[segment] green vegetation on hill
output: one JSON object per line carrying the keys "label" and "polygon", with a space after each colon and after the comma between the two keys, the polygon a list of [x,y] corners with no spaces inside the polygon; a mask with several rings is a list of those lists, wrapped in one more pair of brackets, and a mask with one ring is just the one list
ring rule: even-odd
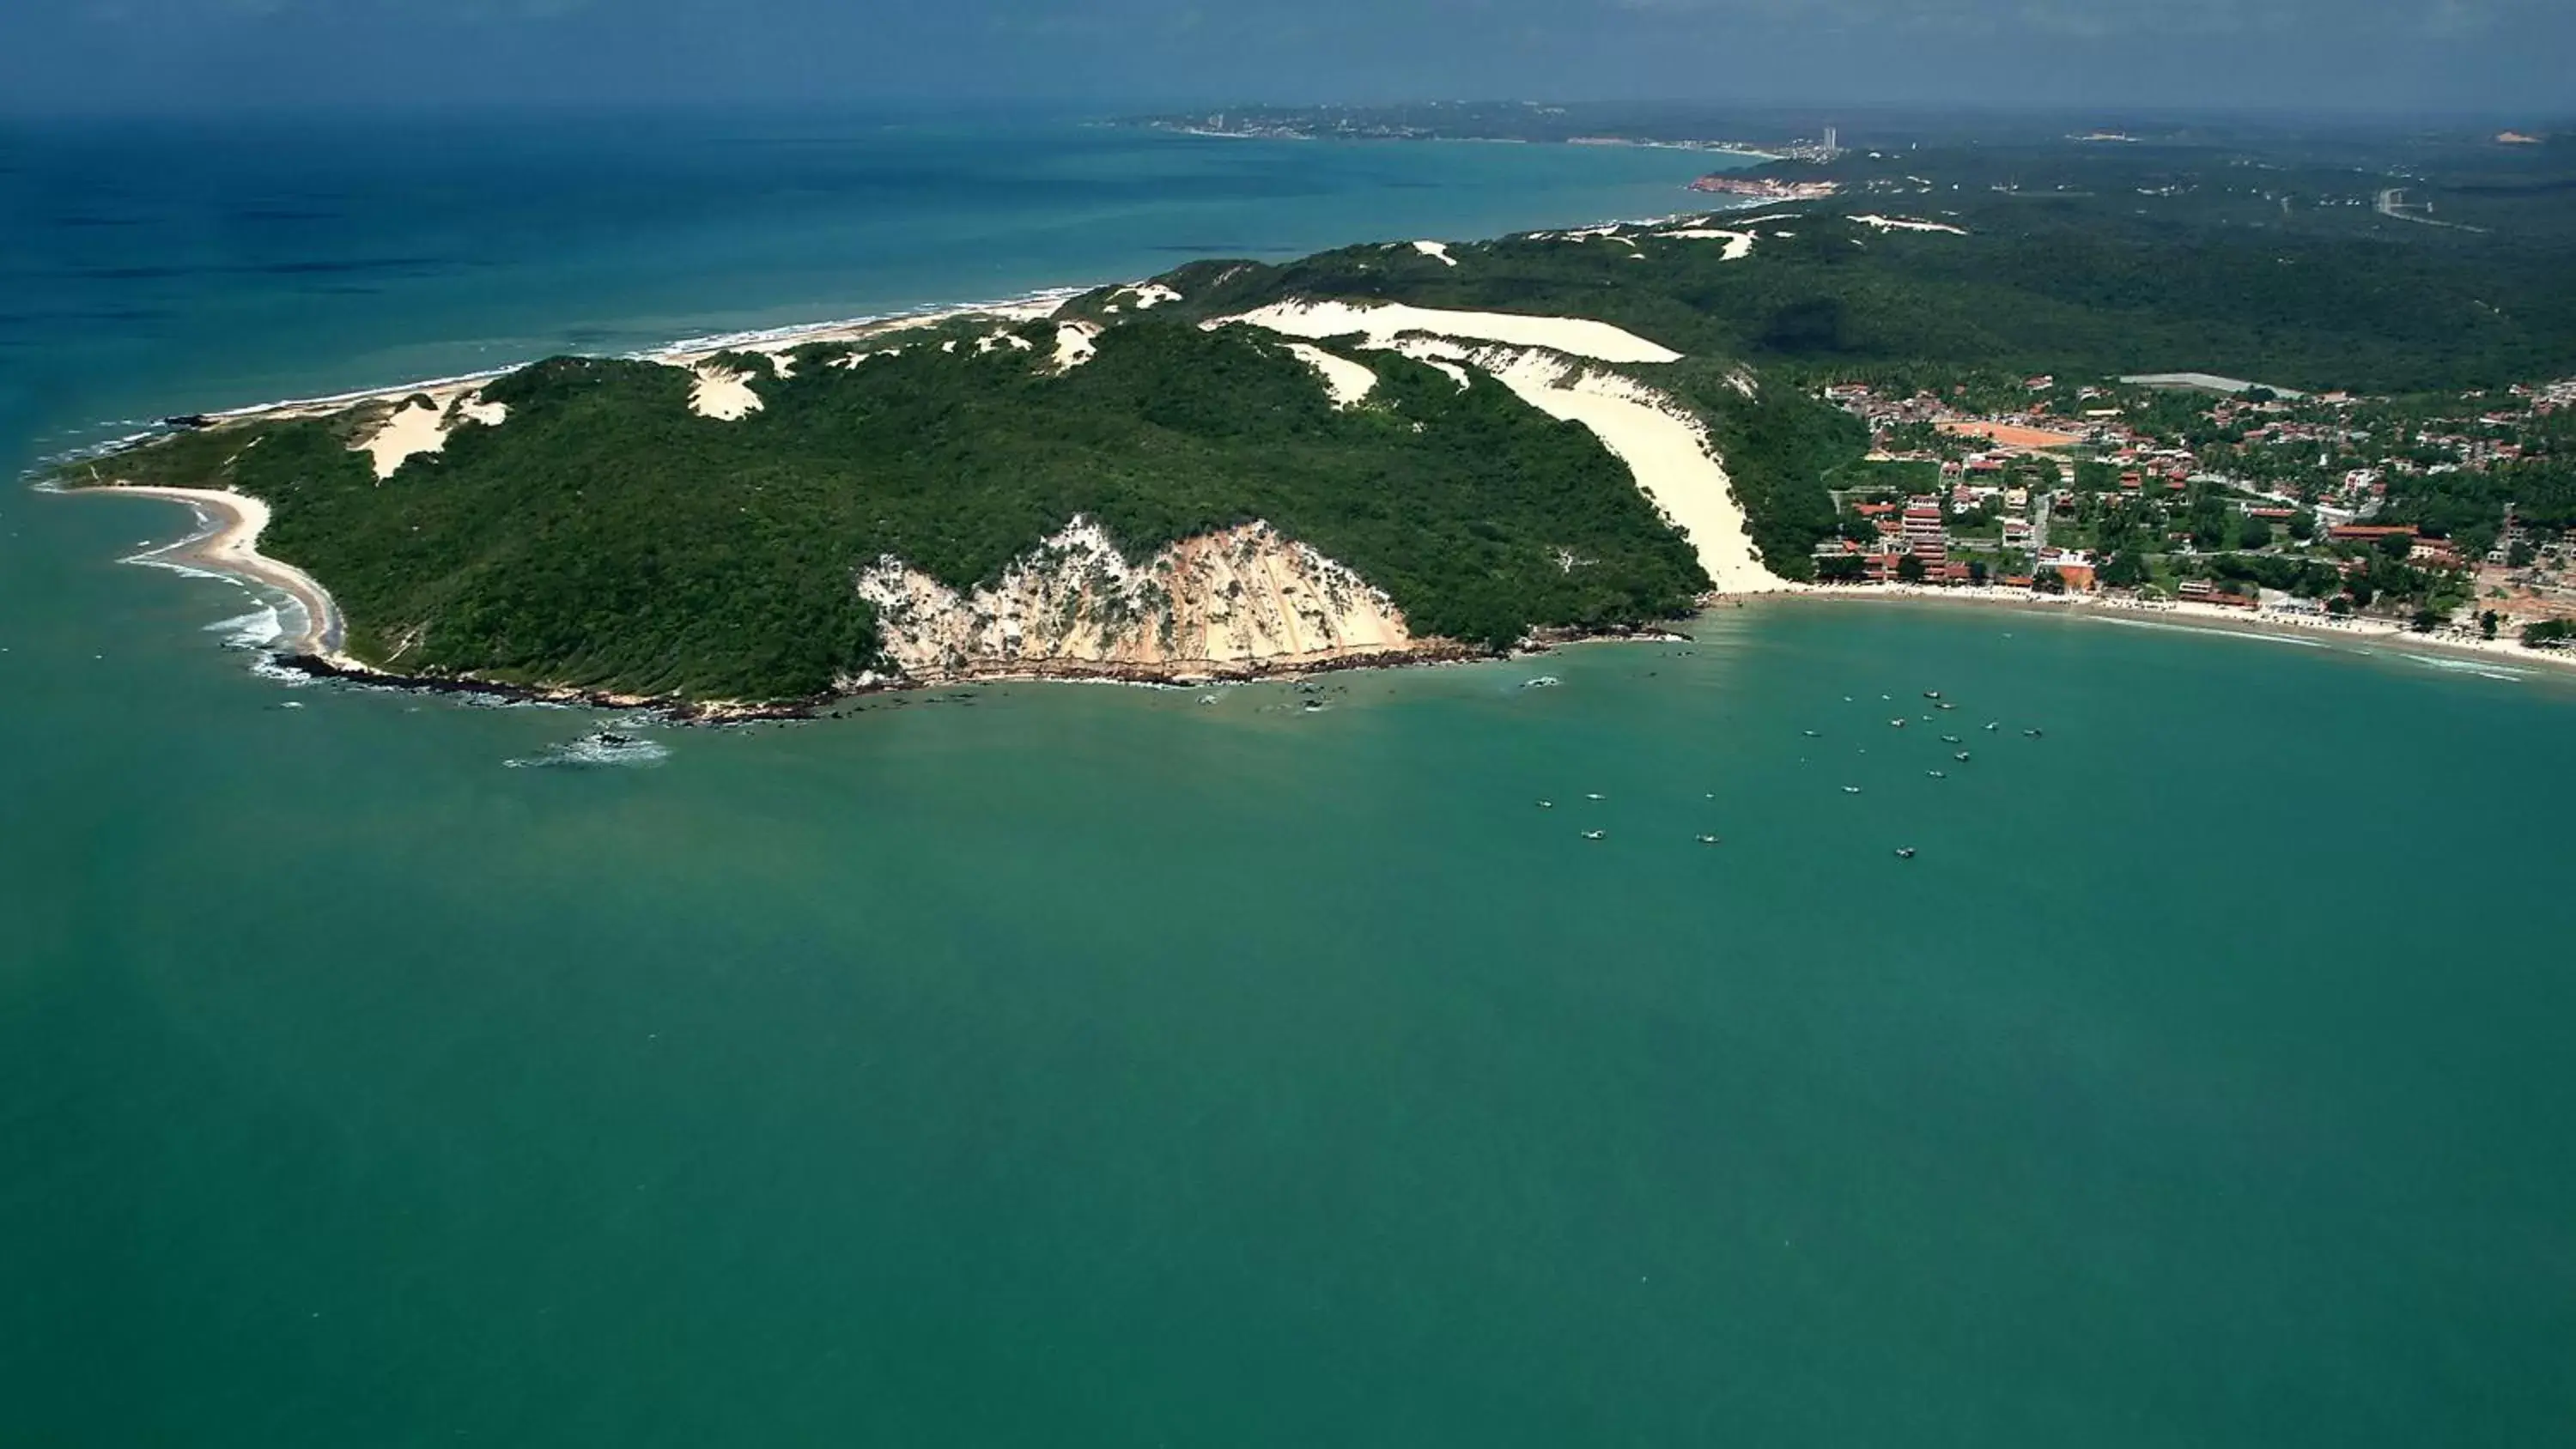
{"label": "green vegetation on hill", "polygon": [[780,699],[814,695],[874,657],[873,618],[851,587],[856,570],[891,554],[961,590],[987,581],[1078,513],[1100,521],[1132,559],[1191,535],[1263,518],[1385,588],[1418,632],[1501,646],[1540,626],[1604,628],[1677,616],[1708,583],[1695,558],[1588,430],[1538,414],[1488,379],[1462,393],[1436,371],[1397,356],[1375,357],[1381,382],[1363,407],[1333,409],[1311,370],[1261,333],[1141,320],[1102,335],[1095,358],[1059,377],[1047,371],[1051,329],[1028,328],[1037,349],[945,352],[920,344],[846,368],[829,365],[846,347],[804,348],[789,378],[754,380],[766,407],[732,423],[693,415],[685,371],[639,362],[555,358],[493,382],[483,395],[510,408],[502,427],[459,427],[441,454],[416,456],[382,484],[324,420],[184,435],[120,461],[131,480],[236,487],[276,506],[265,550],[314,572],[344,606],[356,655],[392,669],[704,698]]}

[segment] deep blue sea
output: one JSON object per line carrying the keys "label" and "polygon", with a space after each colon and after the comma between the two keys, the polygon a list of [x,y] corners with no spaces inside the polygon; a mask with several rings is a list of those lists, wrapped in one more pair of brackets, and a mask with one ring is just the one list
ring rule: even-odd
{"label": "deep blue sea", "polygon": [[[2528,665],[1962,608],[1784,600],[1705,616],[1687,642],[1583,646],[1540,660],[1330,677],[1314,711],[1281,685],[1197,692],[1023,685],[874,700],[849,719],[725,731],[622,724],[650,744],[606,766],[573,747],[596,717],[277,681],[227,643],[256,604],[227,582],[118,563],[190,524],[167,504],[0,493],[0,1449],[391,1449],[395,1446],[1547,1446],[2545,1446],[2576,1433],[2575,680]],[[0,130],[0,462],[120,434],[151,417],[713,333],[1142,276],[1183,259],[1669,213],[1705,158],[1639,149],[1240,142],[1102,129],[1073,119],[694,115]],[[1942,689],[1974,760],[1938,740],[1924,689]]]}

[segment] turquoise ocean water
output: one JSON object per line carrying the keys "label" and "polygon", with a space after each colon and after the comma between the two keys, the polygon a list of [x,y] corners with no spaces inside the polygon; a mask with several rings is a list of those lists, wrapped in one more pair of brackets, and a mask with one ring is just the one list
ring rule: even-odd
{"label": "turquoise ocean water", "polygon": [[[2535,671],[1978,609],[1782,603],[1714,613],[1684,643],[1589,646],[1514,664],[1330,677],[1317,693],[1011,687],[891,703],[811,726],[645,732],[665,753],[638,768],[566,762],[591,716],[277,684],[223,645],[238,589],[114,562],[185,527],[178,509],[17,493],[0,506],[0,1443],[49,1446],[1044,1444],[2535,1445],[2576,1424],[2576,901],[2568,893],[2576,684]],[[0,404],[14,462],[150,415],[598,347],[1138,274],[1190,254],[1479,231],[1670,209],[1692,159],[1659,152],[1196,142],[1039,121],[653,120],[590,128],[348,127],[294,133],[10,132]]]}

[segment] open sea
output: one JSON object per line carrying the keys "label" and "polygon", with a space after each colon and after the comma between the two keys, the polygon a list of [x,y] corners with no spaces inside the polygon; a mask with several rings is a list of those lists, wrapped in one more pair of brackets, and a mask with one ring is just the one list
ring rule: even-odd
{"label": "open sea", "polygon": [[[0,1444],[31,1449],[900,1445],[2534,1446],[2576,1429],[2576,679],[2541,668],[1961,607],[1775,602],[1705,616],[1688,642],[1583,646],[1533,660],[1212,691],[1010,686],[886,700],[806,726],[634,730],[648,745],[607,757],[575,746],[599,716],[280,682],[253,671],[260,602],[230,583],[117,562],[190,526],[179,507],[0,493]],[[1636,149],[1228,141],[1110,130],[1042,117],[661,116],[0,129],[0,459],[18,468],[157,416],[714,333],[1145,275],[1181,260],[1674,212],[1707,157]]]}

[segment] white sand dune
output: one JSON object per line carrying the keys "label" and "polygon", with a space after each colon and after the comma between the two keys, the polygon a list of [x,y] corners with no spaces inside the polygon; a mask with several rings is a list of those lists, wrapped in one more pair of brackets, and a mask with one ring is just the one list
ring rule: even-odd
{"label": "white sand dune", "polygon": [[[481,402],[475,393],[450,388],[444,395],[425,394],[427,400],[400,404],[382,425],[351,449],[369,453],[375,476],[380,482],[393,476],[407,459],[415,455],[442,452],[448,435],[460,421],[495,427],[507,419],[506,404]],[[453,418],[446,408],[451,399],[456,404]]]}
{"label": "white sand dune", "polygon": [[1718,228],[1690,227],[1658,231],[1652,234],[1659,238],[1683,240],[1698,239],[1725,239],[1728,244],[1720,256],[1720,261],[1736,261],[1751,255],[1757,236],[1752,232]]}
{"label": "white sand dune", "polygon": [[442,450],[445,440],[442,411],[431,403],[424,402],[399,406],[381,427],[357,446],[371,455],[376,479],[389,479],[410,456]]}
{"label": "white sand dune", "polygon": [[1213,327],[1239,322],[1315,341],[1361,333],[1369,346],[1387,346],[1404,333],[1421,333],[1542,348],[1606,362],[1655,363],[1677,361],[1681,354],[1606,323],[1585,319],[1424,308],[1401,304],[1363,306],[1344,301],[1283,301],[1234,317],[1215,319],[1201,325]]}
{"label": "white sand dune", "polygon": [[1099,330],[1089,324],[1069,322],[1060,324],[1057,329],[1053,366],[1058,373],[1067,371],[1089,360],[1095,351],[1095,338]]}
{"label": "white sand dune", "polygon": [[1146,282],[1120,289],[1117,296],[1131,299],[1136,310],[1148,310],[1162,303],[1182,300],[1181,294],[1169,287],[1158,283]]}
{"label": "white sand dune", "polygon": [[1450,255],[1446,244],[1438,241],[1424,240],[1417,240],[1412,243],[1413,249],[1423,255],[1435,258],[1448,266],[1453,267],[1458,265],[1457,259]]}
{"label": "white sand dune", "polygon": [[1288,344],[1288,350],[1319,373],[1335,407],[1348,407],[1365,398],[1377,382],[1376,374],[1364,364],[1344,358],[1308,343],[1293,342]]}
{"label": "white sand dune", "polygon": [[1473,361],[1473,353],[1463,345],[1443,339],[1409,335],[1394,342],[1392,350],[1432,367],[1450,377],[1461,392],[1472,386],[1469,374],[1461,362]]}
{"label": "white sand dune", "polygon": [[694,379],[690,399],[690,409],[698,415],[722,421],[735,421],[763,408],[764,404],[748,384],[751,374],[708,365],[701,365],[692,369]]}
{"label": "white sand dune", "polygon": [[[1761,566],[1726,474],[1702,424],[1674,400],[1624,375],[1585,368],[1578,359],[1662,362],[1679,355],[1599,321],[1436,310],[1397,305],[1362,307],[1343,302],[1290,302],[1205,325],[1239,322],[1310,339],[1362,335],[1362,346],[1392,350],[1442,370],[1465,387],[1467,365],[1492,374],[1528,403],[1552,416],[1586,425],[1627,468],[1639,489],[1686,535],[1718,592],[1735,593],[1778,591],[1795,587]],[[1473,342],[1504,342],[1518,346],[1472,346]]]}
{"label": "white sand dune", "polygon": [[1508,358],[1483,353],[1478,360],[1525,401],[1554,417],[1583,423],[1629,469],[1637,485],[1688,538],[1719,593],[1777,592],[1793,586],[1763,568],[1746,531],[1744,515],[1702,426],[1667,397],[1622,376],[1580,370],[1562,359],[1527,351]]}
{"label": "white sand dune", "polygon": [[1851,220],[1869,226],[1882,233],[1896,230],[1969,235],[1966,229],[1953,225],[1908,218],[1889,217],[1872,214],[1854,215]]}

